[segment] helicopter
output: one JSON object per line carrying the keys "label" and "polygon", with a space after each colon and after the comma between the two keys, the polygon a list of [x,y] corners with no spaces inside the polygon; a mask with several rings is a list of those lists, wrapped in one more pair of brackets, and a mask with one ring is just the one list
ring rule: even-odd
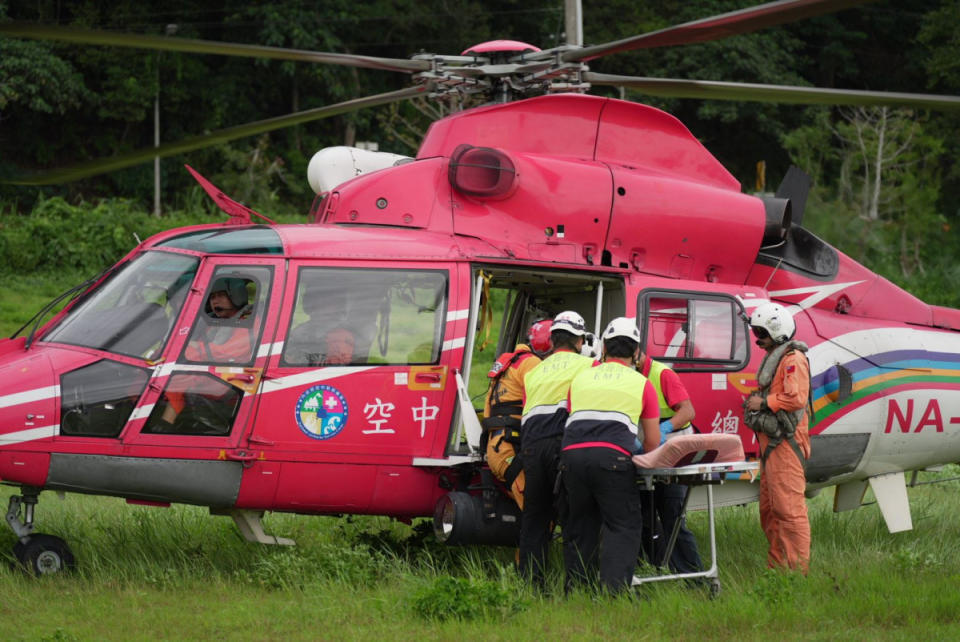
{"label": "helicopter", "polygon": [[[162,232],[142,242],[102,274],[64,294],[67,305],[44,323],[44,311],[0,347],[0,481],[19,487],[5,519],[16,536],[15,558],[38,574],[71,569],[75,558],[63,538],[34,532],[36,506],[43,490],[118,496],[145,505],[196,504],[232,518],[246,539],[267,544],[294,543],[263,531],[264,512],[388,515],[403,520],[432,516],[439,539],[450,543],[505,544],[515,540],[519,514],[504,492],[483,505],[481,431],[469,388],[470,374],[488,366],[475,348],[495,329],[497,354],[512,348],[532,322],[569,309],[579,311],[597,334],[612,317],[635,317],[646,353],[675,367],[692,396],[701,431],[737,434],[749,457],[759,457],[757,442],[740,417],[742,400],[753,388],[762,353],[752,347],[747,319],[752,308],[771,300],[787,304],[810,351],[814,412],[808,494],[834,485],[836,511],[858,508],[869,485],[892,532],[911,529],[905,473],[960,460],[960,378],[960,311],[926,304],[848,257],[801,226],[807,186],[802,172],[789,173],[776,196],[752,196],[675,117],[650,106],[583,93],[592,85],[636,86],[673,95],[758,97],[837,104],[902,104],[931,109],[958,109],[959,97],[610,76],[591,72],[585,62],[617,51],[718,38],[855,6],[856,1],[782,0],[602,45],[569,44],[547,50],[509,39],[478,44],[455,56],[420,54],[400,60],[100,32],[22,23],[0,23],[0,36],[296,59],[412,73],[412,87],[20,180],[25,184],[66,181],[333,113],[425,95],[486,95],[492,102],[434,121],[413,158],[345,148],[320,151],[308,174],[318,196],[304,224],[275,224],[189,169],[230,220]],[[730,478],[718,490],[718,506],[754,501],[757,484]]]}

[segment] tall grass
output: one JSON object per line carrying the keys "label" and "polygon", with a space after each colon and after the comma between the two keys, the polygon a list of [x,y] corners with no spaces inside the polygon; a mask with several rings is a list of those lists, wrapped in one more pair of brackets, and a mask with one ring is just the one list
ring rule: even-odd
{"label": "tall grass", "polygon": [[[7,566],[0,568],[0,639],[273,639],[280,636],[293,639],[608,639],[614,635],[646,639],[954,639],[958,631],[960,562],[955,551],[960,529],[956,515],[958,482],[911,489],[915,530],[890,535],[875,505],[841,514],[833,514],[830,490],[809,501],[813,538],[813,560],[808,578],[765,570],[766,543],[760,529],[755,505],[720,509],[716,517],[722,594],[712,600],[707,590],[674,582],[649,584],[616,599],[585,593],[563,596],[558,544],[552,552],[549,592],[542,596],[521,583],[514,572],[512,549],[479,547],[447,548],[434,542],[426,520],[409,525],[378,517],[319,517],[270,513],[265,520],[266,531],[297,539],[297,547],[270,547],[244,542],[228,518],[209,516],[204,508],[188,506],[157,508],[127,505],[120,499],[67,495],[63,502],[44,492],[37,513],[37,530],[67,538],[79,562],[71,576],[35,579]],[[689,516],[706,557],[706,514]],[[0,549],[9,551],[15,537],[8,531],[0,534]],[[16,490],[0,489],[0,502]]]}

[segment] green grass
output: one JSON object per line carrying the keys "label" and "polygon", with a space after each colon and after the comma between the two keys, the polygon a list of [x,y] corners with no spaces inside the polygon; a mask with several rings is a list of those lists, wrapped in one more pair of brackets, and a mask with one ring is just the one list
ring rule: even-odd
{"label": "green grass", "polygon": [[[84,275],[76,273],[56,273],[52,274],[29,274],[3,275],[4,292],[0,296],[0,337],[8,337],[22,326],[49,302],[70,288],[93,276],[93,274]],[[47,315],[44,320],[48,320],[51,315]],[[30,332],[28,327],[24,333]]]}
{"label": "green grass", "polygon": [[[268,514],[266,531],[298,540],[296,548],[270,547],[244,542],[227,517],[210,517],[205,509],[189,506],[154,508],[128,505],[120,499],[44,493],[38,506],[36,529],[68,539],[78,560],[77,572],[69,576],[34,579],[7,565],[0,565],[0,640],[189,639],[419,639],[470,640],[608,639],[613,636],[657,640],[723,639],[852,640],[955,639],[960,629],[960,559],[955,552],[960,530],[956,514],[960,484],[951,482],[911,489],[915,530],[888,534],[876,505],[834,515],[830,490],[809,501],[813,538],[813,558],[808,578],[765,570],[766,543],[759,527],[756,505],[718,510],[717,530],[722,594],[712,601],[706,591],[670,582],[644,586],[629,596],[613,599],[584,593],[562,597],[557,545],[550,594],[540,597],[519,582],[513,570],[513,550],[498,548],[446,548],[418,534],[424,529],[377,517],[320,517]],[[706,554],[706,515],[698,512],[689,521]],[[9,551],[15,538],[9,530],[0,534],[0,550]],[[2,502],[16,490],[4,487],[0,491]]]}

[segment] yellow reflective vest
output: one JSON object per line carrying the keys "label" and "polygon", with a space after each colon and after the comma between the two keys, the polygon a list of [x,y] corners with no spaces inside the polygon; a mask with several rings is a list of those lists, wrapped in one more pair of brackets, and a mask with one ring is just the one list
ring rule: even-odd
{"label": "yellow reflective vest", "polygon": [[569,417],[566,424],[562,444],[564,448],[578,444],[593,442],[613,444],[627,452],[633,452],[639,424],[644,407],[643,400],[647,379],[635,369],[616,362],[607,362],[578,374],[571,383]]}
{"label": "yellow reflective vest", "polygon": [[571,351],[563,350],[550,355],[528,373],[524,379],[525,397],[522,419],[521,440],[524,445],[540,439],[561,435],[567,416],[567,399],[570,383],[578,373],[590,368],[593,364],[593,359]]}

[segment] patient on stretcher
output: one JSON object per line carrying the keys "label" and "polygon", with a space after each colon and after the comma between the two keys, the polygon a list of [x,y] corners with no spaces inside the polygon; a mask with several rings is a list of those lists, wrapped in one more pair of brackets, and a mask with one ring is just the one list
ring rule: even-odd
{"label": "patient on stretcher", "polygon": [[745,455],[740,437],[734,434],[716,433],[706,433],[704,434],[677,435],[649,453],[634,455],[631,459],[638,468],[651,469],[673,468],[696,464],[719,462],[740,462],[745,460]]}

